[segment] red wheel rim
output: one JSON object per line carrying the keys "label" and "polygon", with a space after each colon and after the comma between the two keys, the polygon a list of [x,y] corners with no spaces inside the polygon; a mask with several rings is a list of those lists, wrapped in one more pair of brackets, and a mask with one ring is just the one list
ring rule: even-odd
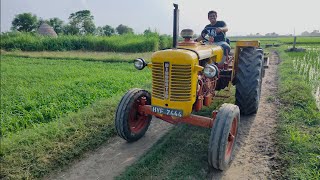
{"label": "red wheel rim", "polygon": [[137,99],[133,104],[129,113],[129,122],[128,120],[129,127],[131,132],[137,134],[141,132],[148,123],[148,116],[140,113],[138,110],[141,101],[139,100],[141,99]]}
{"label": "red wheel rim", "polygon": [[233,120],[232,125],[229,132],[227,142],[225,156],[225,160],[229,160],[231,157],[232,152],[235,140],[237,133],[238,120],[236,116]]}

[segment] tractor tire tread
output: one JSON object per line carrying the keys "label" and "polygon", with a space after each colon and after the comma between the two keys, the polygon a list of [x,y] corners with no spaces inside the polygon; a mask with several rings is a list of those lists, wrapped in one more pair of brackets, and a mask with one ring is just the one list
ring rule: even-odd
{"label": "tractor tire tread", "polygon": [[[239,117],[240,112],[239,108],[235,105],[231,104],[226,104],[225,102],[220,108],[212,128],[211,133],[209,145],[208,158],[209,165],[217,169],[221,170],[225,170],[229,165],[233,158],[233,156],[231,156],[230,160],[227,162],[225,162],[225,153],[226,149],[227,139],[232,123],[234,117],[238,115],[238,126],[240,121],[240,115]],[[233,148],[232,152],[234,150],[234,146]],[[235,141],[236,143],[236,138]]]}
{"label": "tractor tire tread", "polygon": [[138,98],[141,94],[145,93],[148,98],[151,99],[151,96],[149,92],[142,89],[136,88],[129,90],[121,99],[116,112],[115,122],[115,126],[117,134],[122,138],[129,142],[131,142],[135,141],[139,139],[144,135],[148,128],[149,127],[152,116],[149,116],[149,122],[144,130],[142,131],[138,134],[134,136],[132,136],[129,131],[128,133],[129,127],[128,122],[127,120],[130,113],[130,107],[136,98]]}
{"label": "tractor tire tread", "polygon": [[257,112],[260,98],[261,90],[262,79],[263,67],[263,49],[258,49],[251,47],[247,47],[249,48],[245,48],[240,52],[239,57],[238,71],[236,77],[236,104],[239,106],[241,114],[249,115]]}

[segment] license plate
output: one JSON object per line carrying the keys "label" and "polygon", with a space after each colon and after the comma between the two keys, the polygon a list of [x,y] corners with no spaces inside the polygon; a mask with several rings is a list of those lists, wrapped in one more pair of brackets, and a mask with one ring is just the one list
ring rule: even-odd
{"label": "license plate", "polygon": [[183,113],[183,111],[181,110],[172,109],[160,107],[154,106],[152,106],[152,111],[156,113],[163,114],[171,116],[182,117]]}

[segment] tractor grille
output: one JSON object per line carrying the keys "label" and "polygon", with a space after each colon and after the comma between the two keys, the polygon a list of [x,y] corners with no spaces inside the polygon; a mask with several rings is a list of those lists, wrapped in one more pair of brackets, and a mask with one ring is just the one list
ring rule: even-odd
{"label": "tractor grille", "polygon": [[152,66],[152,96],[153,96],[160,99],[164,99],[164,70],[163,63],[153,63]]}
{"label": "tractor grille", "polygon": [[[173,101],[190,101],[191,99],[191,65],[184,65],[172,64],[170,68],[168,69],[170,70],[169,77],[172,76],[169,80],[169,88],[170,100]],[[164,63],[153,63],[152,70],[152,76],[153,80],[152,85],[152,93],[154,97],[161,99],[165,99],[166,95],[165,80],[164,73],[165,75],[164,68]]]}

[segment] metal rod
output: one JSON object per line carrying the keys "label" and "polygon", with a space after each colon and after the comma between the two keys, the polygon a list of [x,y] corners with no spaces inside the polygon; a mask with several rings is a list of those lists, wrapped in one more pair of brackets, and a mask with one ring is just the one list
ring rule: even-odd
{"label": "metal rod", "polygon": [[175,8],[174,11],[173,27],[173,48],[175,49],[177,46],[178,39],[179,25],[179,13],[178,4],[173,4]]}

